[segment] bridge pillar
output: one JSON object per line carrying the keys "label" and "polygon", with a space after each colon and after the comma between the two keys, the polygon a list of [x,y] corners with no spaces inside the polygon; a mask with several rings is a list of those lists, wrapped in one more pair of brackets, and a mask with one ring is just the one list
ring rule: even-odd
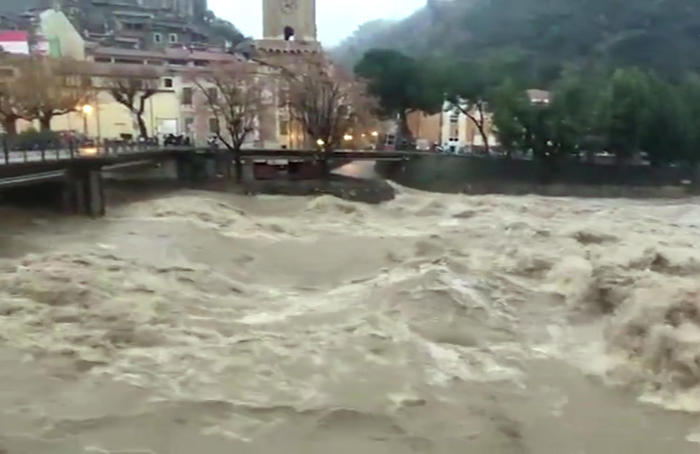
{"label": "bridge pillar", "polygon": [[65,211],[72,213],[87,215],[94,217],[104,216],[106,212],[106,206],[102,174],[100,168],[83,168],[79,169],[73,169],[69,172],[64,185],[63,202]]}
{"label": "bridge pillar", "polygon": [[176,159],[176,173],[178,181],[183,182],[189,182],[193,181],[193,168],[191,160],[188,156],[179,155]]}
{"label": "bridge pillar", "polygon": [[90,216],[99,217],[106,215],[106,206],[102,173],[100,169],[95,170],[90,170],[86,176],[87,178],[86,193],[87,197],[86,204],[87,212]]}
{"label": "bridge pillar", "polygon": [[214,155],[187,153],[189,154],[183,154],[177,157],[177,177],[179,181],[190,183],[204,182],[215,177],[217,173],[217,157]]}

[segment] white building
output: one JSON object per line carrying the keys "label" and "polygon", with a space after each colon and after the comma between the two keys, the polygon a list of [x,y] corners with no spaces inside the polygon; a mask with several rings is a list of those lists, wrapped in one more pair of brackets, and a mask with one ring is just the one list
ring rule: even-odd
{"label": "white building", "polygon": [[[484,141],[477,127],[471,119],[457,107],[446,101],[443,108],[441,126],[441,143],[443,148],[448,151],[457,152],[461,150],[466,150],[471,151],[476,148],[485,146]],[[498,144],[498,140],[492,130],[492,121],[490,113],[484,112],[484,122],[490,147]],[[475,109],[471,111],[470,115],[480,121],[482,113]]]}

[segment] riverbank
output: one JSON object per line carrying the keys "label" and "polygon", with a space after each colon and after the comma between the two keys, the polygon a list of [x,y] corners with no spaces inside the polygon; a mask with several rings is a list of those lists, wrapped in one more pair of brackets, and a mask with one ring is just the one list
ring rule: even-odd
{"label": "riverbank", "polygon": [[376,169],[378,174],[401,185],[430,192],[477,195],[493,194],[510,195],[526,195],[531,194],[558,197],[617,198],[647,199],[652,198],[684,198],[696,194],[692,181],[695,177],[689,169],[671,167],[654,169],[648,166],[621,166],[591,164],[576,162],[561,162],[556,169],[542,167],[542,162],[442,155],[417,158],[402,162],[377,162]]}
{"label": "riverbank", "polygon": [[273,195],[300,196],[311,196],[328,195],[350,201],[377,204],[393,200],[395,196],[394,188],[384,180],[378,179],[365,179],[355,178],[339,175],[331,175],[327,179],[294,181],[281,180],[253,181],[243,183],[242,187],[245,193],[252,195],[262,194]]}

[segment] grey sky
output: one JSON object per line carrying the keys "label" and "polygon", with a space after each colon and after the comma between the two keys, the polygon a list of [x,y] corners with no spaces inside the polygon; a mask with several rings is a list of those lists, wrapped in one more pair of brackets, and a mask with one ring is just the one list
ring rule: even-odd
{"label": "grey sky", "polygon": [[[321,41],[327,46],[335,45],[341,40],[352,33],[358,26],[367,21],[382,18],[388,18],[395,19],[405,17],[425,4],[426,0],[317,0],[318,27]],[[209,8],[219,16],[231,21],[245,34],[258,38],[262,33],[262,0],[209,0]]]}

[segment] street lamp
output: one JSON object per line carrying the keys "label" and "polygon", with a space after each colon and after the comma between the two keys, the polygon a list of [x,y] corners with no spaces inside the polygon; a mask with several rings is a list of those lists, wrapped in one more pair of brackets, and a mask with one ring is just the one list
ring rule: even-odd
{"label": "street lamp", "polygon": [[343,138],[344,138],[344,141],[349,142],[353,140],[353,136],[349,134],[345,134]]}
{"label": "street lamp", "polygon": [[88,134],[88,128],[87,117],[93,113],[94,109],[90,104],[86,104],[78,108],[83,113],[83,124],[84,134],[87,138]]}
{"label": "street lamp", "polygon": [[323,147],[325,145],[325,141],[322,139],[318,139],[316,142],[316,143],[319,147]]}
{"label": "street lamp", "polygon": [[373,131],[371,134],[372,136],[376,138],[376,137],[380,136],[379,135],[378,131]]}

